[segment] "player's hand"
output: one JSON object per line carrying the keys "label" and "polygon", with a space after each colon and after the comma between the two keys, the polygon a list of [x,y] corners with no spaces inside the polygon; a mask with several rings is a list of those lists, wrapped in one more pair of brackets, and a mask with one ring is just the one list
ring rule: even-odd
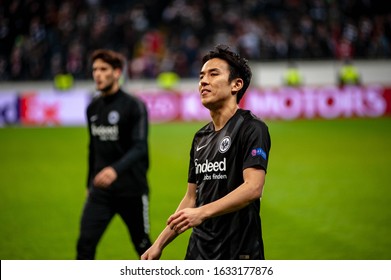
{"label": "player's hand", "polygon": [[205,218],[204,219],[202,215],[201,214],[200,208],[186,208],[177,212],[170,216],[167,222],[167,225],[178,234],[182,233],[187,230],[193,227],[197,226],[203,222]]}
{"label": "player's hand", "polygon": [[143,260],[159,260],[161,256],[162,252],[157,246],[152,245],[141,257],[140,259]]}
{"label": "player's hand", "polygon": [[95,187],[102,188],[106,188],[112,184],[117,178],[117,174],[115,170],[111,167],[110,166],[101,170],[95,177],[93,182]]}

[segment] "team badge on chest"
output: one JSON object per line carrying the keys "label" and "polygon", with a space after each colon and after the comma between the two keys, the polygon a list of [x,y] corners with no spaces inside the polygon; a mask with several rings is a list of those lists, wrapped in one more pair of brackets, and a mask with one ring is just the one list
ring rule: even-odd
{"label": "team badge on chest", "polygon": [[108,115],[108,122],[112,125],[117,124],[120,118],[120,116],[118,112],[116,111],[111,111]]}
{"label": "team badge on chest", "polygon": [[230,148],[231,144],[231,140],[229,136],[225,136],[222,140],[219,147],[219,151],[222,153],[225,153]]}

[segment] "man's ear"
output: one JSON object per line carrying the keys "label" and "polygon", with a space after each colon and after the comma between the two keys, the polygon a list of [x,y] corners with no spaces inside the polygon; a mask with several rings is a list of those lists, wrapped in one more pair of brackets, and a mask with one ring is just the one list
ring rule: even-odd
{"label": "man's ear", "polygon": [[114,74],[117,80],[120,79],[120,78],[122,74],[122,70],[119,68],[115,68],[114,70]]}
{"label": "man's ear", "polygon": [[244,84],[243,80],[241,78],[238,78],[234,79],[231,83],[231,90],[235,95],[238,91],[239,93],[239,90],[243,88],[243,84]]}

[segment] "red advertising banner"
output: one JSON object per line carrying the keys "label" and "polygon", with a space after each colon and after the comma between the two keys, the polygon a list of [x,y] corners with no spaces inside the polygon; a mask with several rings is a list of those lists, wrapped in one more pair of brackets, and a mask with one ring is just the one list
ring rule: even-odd
{"label": "red advertising banner", "polygon": [[177,92],[160,90],[162,91],[142,91],[134,93],[137,95],[146,103],[149,113],[149,117],[151,121],[155,122],[178,121],[196,121],[209,120],[210,118],[209,111],[201,104],[198,92],[197,91],[191,92]]}
{"label": "red advertising banner", "polygon": [[[278,119],[285,120],[322,118],[326,119],[345,118],[374,118],[384,116],[391,116],[391,88],[379,86],[353,87],[340,88],[331,86],[328,87],[276,88],[265,89],[259,88],[251,88],[244,96],[240,104],[242,108],[251,110],[254,114],[264,119]],[[0,92],[0,126],[16,124],[29,125],[85,125],[85,110],[93,94],[87,90],[77,90],[64,93],[59,93],[39,91],[25,92]],[[133,92],[146,103],[149,113],[150,121],[156,123],[174,121],[210,121],[210,116],[208,110],[201,105],[198,90],[186,92],[175,92],[155,89]]]}
{"label": "red advertising banner", "polygon": [[374,86],[369,87],[347,87],[343,88],[333,87],[326,87],[312,88],[308,87],[296,88],[282,88],[266,90],[253,89],[246,93],[245,98],[242,103],[244,108],[250,109],[255,114],[266,119],[287,119],[307,118],[305,119],[320,118],[330,119],[339,118],[362,117],[378,117],[390,114],[391,102],[391,89]]}
{"label": "red advertising banner", "polygon": [[[251,110],[254,114],[264,119],[279,119],[288,120],[302,118],[308,119],[319,118],[331,119],[338,118],[365,117],[378,117],[387,115],[391,115],[391,88],[384,88],[379,86],[363,87],[349,87],[341,88],[332,86],[315,88],[308,87],[294,88],[284,88],[266,89],[252,88],[245,94],[240,104],[242,108]],[[155,92],[151,93],[144,91],[137,93],[146,103],[150,113],[150,117],[152,121],[169,121],[178,120],[191,121],[208,120],[210,119],[208,110],[204,108],[200,102],[198,91],[182,93],[170,92]]]}
{"label": "red advertising banner", "polygon": [[76,92],[64,94],[50,94],[30,92],[25,92],[20,95],[20,123],[24,125],[78,125],[85,124],[85,110],[91,97],[84,91],[82,92]]}

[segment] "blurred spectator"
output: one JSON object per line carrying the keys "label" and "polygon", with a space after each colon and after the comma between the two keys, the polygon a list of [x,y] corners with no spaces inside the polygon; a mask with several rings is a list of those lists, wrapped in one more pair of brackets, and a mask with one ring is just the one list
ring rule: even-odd
{"label": "blurred spectator", "polygon": [[24,78],[25,76],[23,70],[25,69],[23,61],[23,50],[22,48],[24,39],[21,35],[15,40],[15,44],[13,47],[11,51],[10,60],[10,76],[11,80],[20,80]]}
{"label": "blurred spectator", "polygon": [[176,86],[178,83],[180,79],[177,73],[167,71],[169,72],[164,72],[160,73],[157,77],[157,83],[160,88],[168,90],[173,90]]}
{"label": "blurred spectator", "polygon": [[219,1],[191,0],[151,0],[147,1],[67,0],[7,0],[0,3],[0,34],[1,80],[51,80],[60,70],[69,72],[77,79],[86,79],[90,77],[87,58],[94,48],[108,48],[119,51],[129,58],[130,76],[137,78],[156,78],[161,71],[174,71],[182,77],[198,77],[197,65],[200,53],[219,43],[228,44],[246,58],[254,61],[324,59],[389,59],[391,55],[391,4],[386,1],[378,0],[365,1],[359,0],[340,1],[334,0],[271,0],[255,1],[223,0]]}
{"label": "blurred spectator", "polygon": [[60,73],[54,76],[54,88],[60,91],[65,91],[69,90],[73,87],[74,83],[74,79],[72,75],[69,73]]}
{"label": "blurred spectator", "polygon": [[1,56],[0,57],[0,81],[7,80],[8,80],[7,69],[7,61],[5,57]]}
{"label": "blurred spectator", "polygon": [[347,59],[346,59],[343,64],[338,73],[338,80],[339,86],[359,85],[361,84],[361,80],[359,71],[355,65],[353,64],[351,60]]}
{"label": "blurred spectator", "polygon": [[303,85],[303,77],[301,73],[296,64],[297,63],[291,62],[290,62],[283,76],[283,83],[285,86],[292,87],[298,87]]}
{"label": "blurred spectator", "polygon": [[84,59],[85,55],[84,48],[80,43],[79,41],[74,41],[69,44],[67,51],[66,70],[67,74],[68,73],[74,77],[79,78],[83,78],[85,73],[84,74],[83,70],[85,66],[84,63]]}

